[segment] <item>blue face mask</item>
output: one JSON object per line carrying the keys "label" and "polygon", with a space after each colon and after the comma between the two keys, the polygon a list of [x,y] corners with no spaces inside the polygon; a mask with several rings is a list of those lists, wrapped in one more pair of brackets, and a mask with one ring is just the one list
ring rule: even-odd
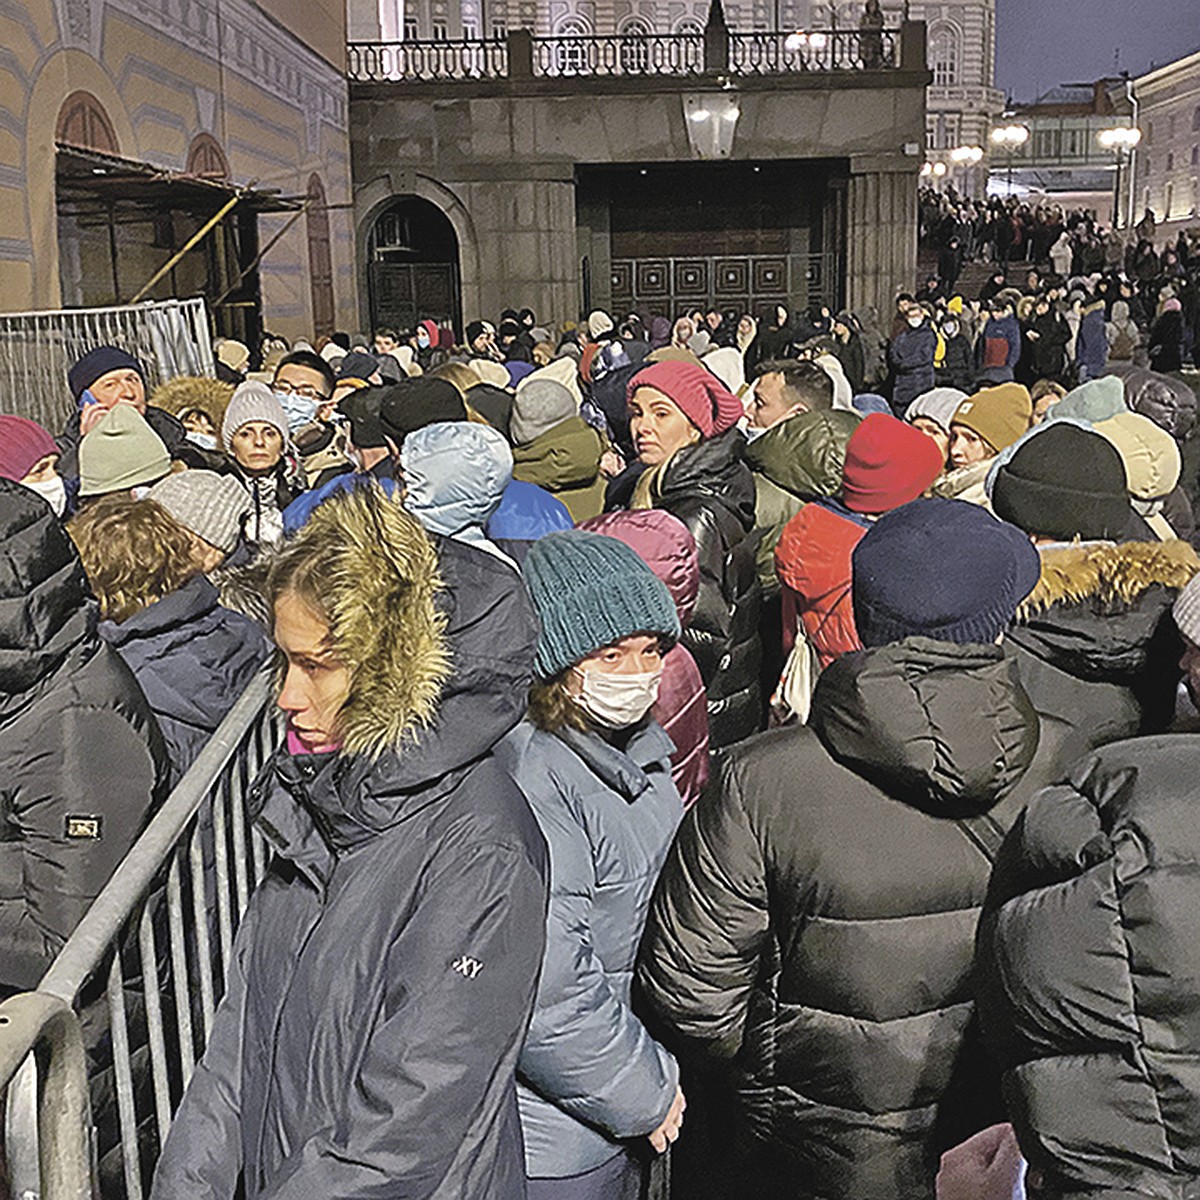
{"label": "blue face mask", "polygon": [[187,440],[191,441],[196,445],[206,450],[213,451],[219,449],[215,435],[197,431],[190,431],[185,435]]}
{"label": "blue face mask", "polygon": [[430,340],[428,335],[422,332],[417,334],[417,340],[418,346],[422,349],[428,348],[430,344]]}
{"label": "blue face mask", "polygon": [[275,395],[287,417],[289,432],[294,432],[303,426],[310,423],[315,419],[320,403],[315,399],[310,399],[296,393],[288,393],[276,392]]}

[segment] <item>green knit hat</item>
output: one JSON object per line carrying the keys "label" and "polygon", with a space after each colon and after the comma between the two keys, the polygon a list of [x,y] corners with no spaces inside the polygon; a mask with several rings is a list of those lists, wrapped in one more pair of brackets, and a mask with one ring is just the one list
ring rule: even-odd
{"label": "green knit hat", "polygon": [[655,633],[676,639],[680,632],[678,615],[668,589],[630,547],[611,537],[575,530],[548,534],[533,545],[524,564],[524,578],[542,626],[533,670],[540,679],[550,679],[597,649],[634,634]]}
{"label": "green knit hat", "polygon": [[85,497],[126,490],[136,486],[155,482],[170,472],[170,456],[166,446],[135,407],[121,402],[113,407],[81,441],[78,455],[80,475],[80,495]]}

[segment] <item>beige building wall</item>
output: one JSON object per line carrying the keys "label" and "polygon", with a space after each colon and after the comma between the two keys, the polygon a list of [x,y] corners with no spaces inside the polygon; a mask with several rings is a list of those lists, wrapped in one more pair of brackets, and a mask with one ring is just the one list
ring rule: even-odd
{"label": "beige building wall", "polygon": [[1194,53],[1135,80],[1134,93],[1137,103],[1137,123],[1144,137],[1136,152],[1133,218],[1135,224],[1149,207],[1160,224],[1160,235],[1176,234],[1182,229],[1200,227],[1200,52]]}
{"label": "beige building wall", "polygon": [[[345,23],[339,0],[189,0],[20,0],[0,12],[0,41],[9,53],[0,57],[0,310],[55,308],[63,302],[55,194],[55,139],[65,101],[79,91],[91,94],[107,118],[118,156],[175,171],[186,169],[190,147],[201,134],[213,138],[229,163],[231,182],[304,197],[316,175],[327,197],[336,324],[350,328],[357,320],[352,236],[347,93],[343,74]],[[286,336],[310,335],[313,323],[306,219],[302,217],[264,259],[260,269],[265,326]],[[287,217],[271,215],[260,218],[260,245],[265,245]],[[138,280],[121,281],[125,299],[137,290]],[[66,264],[71,287],[87,285],[70,274],[83,268]]]}

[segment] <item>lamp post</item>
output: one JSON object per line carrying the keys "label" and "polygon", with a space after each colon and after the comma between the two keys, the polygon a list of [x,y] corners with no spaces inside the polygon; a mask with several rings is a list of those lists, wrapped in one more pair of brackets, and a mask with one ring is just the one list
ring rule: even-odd
{"label": "lamp post", "polygon": [[1141,141],[1141,131],[1137,127],[1121,126],[1103,130],[1097,135],[1101,146],[1115,153],[1115,169],[1112,223],[1114,230],[1120,226],[1120,205],[1122,168],[1127,158]]}
{"label": "lamp post", "polygon": [[[949,151],[949,159],[958,167],[969,172],[981,162],[984,152],[980,146],[959,146]],[[969,179],[973,180],[973,175],[968,175]],[[974,192],[973,185],[969,191]]]}
{"label": "lamp post", "polygon": [[1007,190],[1010,197],[1012,193],[1013,157],[1016,150],[1028,141],[1031,132],[1026,126],[1016,123],[995,128],[991,131],[990,140],[994,145],[1005,149],[1007,153]]}

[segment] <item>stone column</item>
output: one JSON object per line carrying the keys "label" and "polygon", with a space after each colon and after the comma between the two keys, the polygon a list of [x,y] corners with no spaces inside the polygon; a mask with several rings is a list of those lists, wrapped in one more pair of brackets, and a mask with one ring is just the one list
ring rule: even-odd
{"label": "stone column", "polygon": [[848,193],[847,239],[847,303],[852,310],[868,305],[875,305],[884,327],[888,326],[895,293],[914,288],[917,263],[917,186],[920,158],[889,157],[852,159]]}

